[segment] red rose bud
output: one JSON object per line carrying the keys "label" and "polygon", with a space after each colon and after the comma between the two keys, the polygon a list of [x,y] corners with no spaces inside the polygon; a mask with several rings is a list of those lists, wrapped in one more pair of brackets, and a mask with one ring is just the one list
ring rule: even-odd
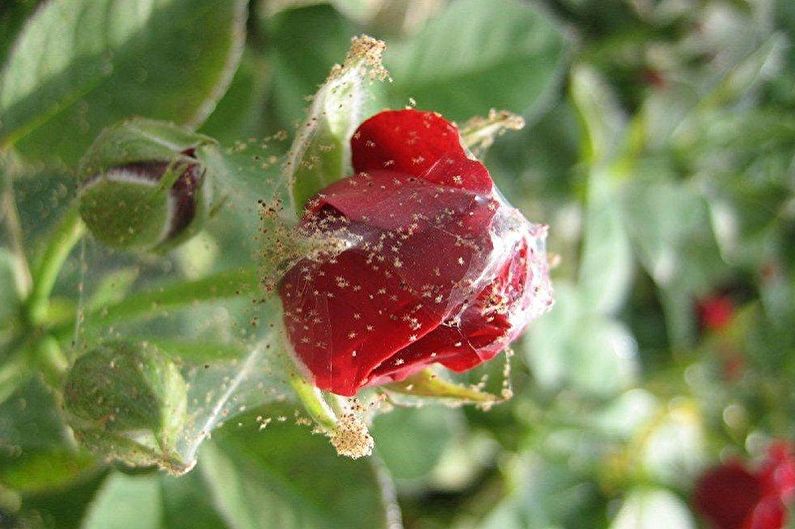
{"label": "red rose bud", "polygon": [[697,511],[711,523],[710,527],[717,529],[783,529],[787,520],[787,504],[792,500],[795,489],[795,460],[792,456],[791,447],[780,443],[772,446],[766,460],[758,471],[751,470],[738,461],[733,461],[707,471],[698,481],[694,494],[694,505]]}
{"label": "red rose bud", "polygon": [[348,247],[322,257],[304,258],[287,271],[279,285],[287,334],[294,351],[321,389],[349,397],[365,386],[400,381],[434,362],[461,373],[492,358],[520,334],[528,322],[550,308],[552,300],[544,243],[547,227],[531,224],[501,197],[483,164],[466,156],[456,127],[437,114],[412,110],[385,111],[362,123],[351,139],[354,175],[330,185],[309,202],[300,226],[308,235],[342,233]]}
{"label": "red rose bud", "polygon": [[209,138],[194,134],[170,124],[147,120],[135,119],[106,129],[88,151],[81,164],[80,175],[80,213],[84,221],[95,237],[109,246],[126,249],[166,249],[186,239],[198,230],[209,208],[209,185],[206,181],[206,169],[197,156],[197,149],[212,142]]}

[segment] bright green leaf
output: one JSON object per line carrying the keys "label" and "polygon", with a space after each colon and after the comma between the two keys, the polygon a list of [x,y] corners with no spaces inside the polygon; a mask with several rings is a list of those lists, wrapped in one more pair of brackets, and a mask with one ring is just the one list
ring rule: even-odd
{"label": "bright green leaf", "polygon": [[[260,432],[258,422],[249,414],[213,434],[213,444],[207,443],[201,452],[197,470],[201,472],[210,491],[210,499],[231,529],[293,529],[337,528],[342,529],[374,529],[387,526],[384,497],[376,470],[366,458],[355,461],[337,456],[325,437],[312,434],[309,428],[290,424],[294,419],[290,410],[273,410],[273,415],[267,415],[268,408],[259,411],[273,422]],[[279,417],[288,422],[279,423]]]}
{"label": "bright green leaf", "polygon": [[555,389],[564,385],[588,394],[603,396],[612,395],[630,386],[635,380],[637,373],[637,344],[625,325],[615,320],[593,313],[593,309],[576,289],[566,283],[557,283],[556,288],[556,302],[549,314],[541,318],[531,326],[527,338],[523,344],[528,362],[535,378],[545,389]]}
{"label": "bright green leaf", "polygon": [[594,69],[582,65],[575,68],[572,72],[570,90],[573,103],[582,124],[582,140],[583,158],[591,165],[606,161],[614,153],[615,149],[622,139],[625,131],[626,119],[615,96],[606,82]]}
{"label": "bright green leaf", "polygon": [[566,54],[567,43],[559,27],[532,4],[511,0],[462,0],[453,3],[436,17],[431,19],[417,35],[404,42],[392,45],[384,58],[395,82],[391,87],[392,103],[397,107],[407,104],[410,97],[416,99],[419,107],[440,112],[450,119],[465,120],[475,115],[485,115],[493,107],[526,115],[538,112],[549,99],[557,84]]}
{"label": "bright green leaf", "polygon": [[146,529],[161,529],[162,501],[160,488],[157,475],[153,474],[142,476],[132,476],[119,473],[112,473],[108,477],[94,499],[81,525],[81,529]]}
{"label": "bright green leaf", "polygon": [[634,272],[634,265],[630,242],[619,204],[618,184],[612,171],[605,168],[594,168],[589,178],[588,196],[583,227],[583,245],[579,273],[578,287],[590,309],[601,314],[613,314],[623,305],[630,287]]}
{"label": "bright green leaf", "polygon": [[16,146],[23,154],[33,158],[59,157],[73,164],[101,129],[121,118],[137,115],[195,125],[201,122],[212,110],[232,77],[242,49],[247,1],[239,0],[220,2],[212,0],[162,0],[147,2],[136,0],[53,0],[34,15],[18,38],[13,53],[0,76],[0,147]]}
{"label": "bright green leaf", "polygon": [[35,451],[27,452],[3,462],[0,466],[0,482],[5,486],[18,491],[29,493],[39,493],[50,490],[57,490],[85,475],[96,466],[95,458],[86,452],[79,452],[63,447],[50,450]]}

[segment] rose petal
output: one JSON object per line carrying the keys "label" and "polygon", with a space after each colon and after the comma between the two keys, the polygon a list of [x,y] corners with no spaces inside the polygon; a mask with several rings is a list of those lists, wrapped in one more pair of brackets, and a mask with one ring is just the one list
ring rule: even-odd
{"label": "rose petal", "polygon": [[[455,217],[465,219],[472,216],[471,211],[479,208],[491,199],[465,189],[448,187],[441,185],[428,186],[427,182],[416,177],[392,171],[375,171],[359,174],[333,183],[308,203],[308,215],[316,214],[326,206],[331,206],[352,222],[359,222],[387,230],[393,230],[421,220],[439,222],[444,221],[444,217]],[[482,231],[482,225],[477,227],[477,231]]]}
{"label": "rose petal", "polygon": [[[345,395],[353,395],[363,385],[370,383],[375,369],[391,361],[396,370],[405,362],[395,354],[437,327],[444,317],[468,295],[467,287],[482,274],[489,256],[488,228],[494,212],[489,203],[467,192],[459,191],[449,207],[431,217],[391,218],[382,211],[392,211],[401,200],[416,201],[426,191],[435,192],[435,187],[425,185],[420,189],[399,184],[388,193],[378,193],[360,209],[332,190],[311,207],[303,223],[307,230],[314,224],[344,226],[349,236],[359,241],[356,246],[331,259],[320,262],[304,259],[288,271],[280,286],[288,334],[296,353],[314,375],[317,387]],[[371,207],[384,222],[367,223]],[[422,211],[422,207],[403,204],[403,210]]]}
{"label": "rose petal", "polygon": [[387,169],[415,176],[419,176],[432,166],[441,157],[447,155],[465,157],[459,138],[459,133],[456,127],[436,113],[408,109],[383,111],[363,122],[352,136],[351,142],[353,165],[356,172],[382,170]]}
{"label": "rose petal", "polygon": [[390,170],[425,179],[431,182],[447,186],[457,187],[480,193],[489,193],[492,187],[492,182],[487,170],[480,162],[468,158],[460,143],[460,136],[457,128],[438,114],[409,109],[380,112],[361,124],[351,139],[353,166],[356,172],[370,172],[382,170]]}

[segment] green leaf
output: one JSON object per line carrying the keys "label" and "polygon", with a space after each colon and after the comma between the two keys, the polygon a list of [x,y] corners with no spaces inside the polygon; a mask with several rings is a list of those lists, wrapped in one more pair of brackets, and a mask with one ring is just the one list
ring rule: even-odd
{"label": "green leaf", "polygon": [[161,475],[160,480],[163,505],[163,512],[162,529],[227,529],[228,527],[209,500],[210,493],[199,471],[178,477]]}
{"label": "green leaf", "polygon": [[81,525],[81,529],[157,529],[161,529],[162,505],[162,498],[157,475],[135,476],[126,475],[118,472],[109,475],[95,497]]}
{"label": "green leaf", "polygon": [[87,474],[94,465],[94,460],[84,452],[76,450],[68,430],[63,422],[53,395],[36,378],[19,387],[12,397],[0,405],[0,485],[19,491],[39,494],[69,486]]}
{"label": "green leaf", "polygon": [[450,119],[465,120],[474,115],[485,115],[492,107],[527,115],[538,112],[549,99],[558,83],[566,54],[567,42],[557,25],[531,4],[512,0],[461,0],[453,3],[438,16],[430,20],[418,34],[403,43],[392,44],[385,58],[395,83],[390,87],[393,105],[401,107],[413,96],[421,107],[440,112]]}
{"label": "green leaf", "polygon": [[688,507],[677,497],[672,493],[664,489],[641,489],[630,492],[612,523],[609,529],[657,529],[663,527],[667,529],[694,529],[695,525]]}
{"label": "green leaf", "polygon": [[633,271],[632,253],[620,208],[616,207],[626,168],[618,161],[619,147],[624,139],[625,126],[623,116],[607,85],[595,71],[581,66],[574,70],[570,88],[574,105],[582,123],[582,157],[589,166],[587,197],[583,227],[583,244],[578,286],[594,311],[604,314],[612,314],[622,306],[629,289]]}
{"label": "green leaf", "polygon": [[243,56],[241,63],[226,93],[201,128],[201,132],[215,138],[222,144],[231,145],[263,131],[264,110],[269,82],[272,74],[270,65],[260,56],[254,52],[246,51]]}
{"label": "green leaf", "polygon": [[692,292],[709,286],[724,267],[713,230],[707,202],[692,185],[638,178],[634,180],[625,188],[622,203],[628,231],[641,263],[658,285],[663,288],[678,287]]}
{"label": "green leaf", "polygon": [[587,163],[594,165],[609,159],[622,139],[625,131],[626,120],[615,96],[609,86],[597,71],[587,66],[581,65],[574,68],[571,75],[570,93],[576,110],[581,121],[583,158]]}
{"label": "green leaf", "polygon": [[0,41],[0,64],[4,63],[9,49],[13,43],[13,38],[23,26],[25,21],[37,6],[40,0],[6,0],[0,9],[0,35],[5,36]]}
{"label": "green leaf", "polygon": [[20,303],[18,286],[16,279],[15,265],[16,258],[9,251],[4,248],[0,247],[0,330],[16,313]]}
{"label": "green leaf", "polygon": [[380,415],[375,418],[371,432],[375,440],[376,452],[382,459],[394,478],[409,480],[427,479],[445,451],[449,447],[457,432],[462,430],[462,418],[460,410],[431,405],[420,408],[396,408]]}
{"label": "green leaf", "polygon": [[739,60],[724,72],[723,76],[699,105],[701,110],[712,107],[733,104],[762,83],[776,74],[784,54],[788,46],[786,37],[780,33],[774,33],[746,56]]}
{"label": "green leaf", "polygon": [[72,483],[96,467],[95,458],[86,452],[80,452],[64,447],[47,450],[27,452],[3,462],[0,468],[0,482],[5,486],[20,492],[29,493],[39,493],[51,490],[56,490]]}
{"label": "green leaf", "polygon": [[524,343],[526,358],[538,383],[547,389],[556,389],[567,386],[584,393],[599,396],[609,396],[617,393],[634,383],[637,373],[637,344],[625,325],[617,321],[594,313],[586,298],[569,284],[558,282],[555,287],[556,302],[550,313],[533,324]]}
{"label": "green leaf", "polygon": [[693,185],[641,178],[637,178],[626,185],[621,198],[621,208],[629,236],[639,261],[662,290],[661,299],[665,313],[669,337],[673,345],[682,346],[692,342],[696,331],[692,308],[693,298],[706,292],[728,273],[728,268],[723,260],[712,226],[708,204]]}
{"label": "green leaf", "polygon": [[278,75],[274,74],[270,106],[280,127],[290,130],[305,117],[307,104],[306,99],[316,92],[319,85],[324,82],[330,66],[338,62],[344,57],[352,36],[356,33],[356,27],[330,5],[317,5],[286,10],[265,21],[264,25],[269,39],[269,56],[273,69]]}
{"label": "green leaf", "polygon": [[99,281],[86,305],[87,310],[94,310],[106,305],[109,305],[121,302],[128,294],[130,290],[140,273],[140,269],[136,267],[130,267],[110,271],[100,278]]}
{"label": "green leaf", "polygon": [[[567,527],[581,527],[587,518],[588,508],[594,502],[596,494],[595,487],[590,486],[567,465],[547,460],[531,453],[519,457],[515,457],[508,468],[510,482],[514,485],[508,496],[500,502],[477,527],[484,529],[547,529]],[[593,527],[602,526],[594,523],[586,526]]]}
{"label": "green leaf", "polygon": [[49,450],[54,447],[62,447],[68,445],[68,434],[54,399],[54,395],[36,378],[18,389],[14,395],[0,405],[0,439],[4,440],[0,448],[0,456],[24,454],[29,451],[40,451]]}
{"label": "green leaf", "polygon": [[[197,303],[248,295],[257,295],[260,290],[256,269],[240,269],[220,272],[197,280],[172,283],[152,290],[139,292],[113,304],[94,309],[85,315],[84,328],[95,327],[106,328],[109,324],[140,318],[153,317],[160,313],[177,308],[188,307]],[[55,333],[64,334],[73,331],[73,322],[57,327]]]}
{"label": "green leaf", "polygon": [[261,432],[253,416],[246,416],[214,433],[212,443],[206,443],[200,455],[198,467],[211,491],[210,499],[229,527],[239,529],[302,528],[374,529],[387,526],[387,517],[381,483],[377,472],[366,458],[355,461],[337,456],[325,437],[311,434],[309,428],[278,422],[280,416],[291,422],[293,415],[291,411],[264,408],[260,413],[271,411],[274,422]]}
{"label": "green leaf", "polygon": [[194,340],[171,338],[163,338],[148,336],[139,337],[127,337],[133,341],[147,341],[162,350],[168,357],[193,364],[202,363],[219,360],[233,360],[243,358],[248,350],[241,344],[220,341]]}
{"label": "green leaf", "polygon": [[589,306],[595,312],[608,315],[616,312],[623,304],[629,291],[634,272],[634,265],[631,247],[621,210],[618,206],[620,198],[616,176],[612,171],[604,168],[594,168],[589,178],[588,196],[583,227],[583,245],[578,277],[578,288]]}
{"label": "green leaf", "polygon": [[19,36],[13,52],[0,77],[0,148],[13,146],[30,158],[59,158],[73,164],[101,129],[123,117],[139,115],[191,125],[197,125],[210,113],[232,77],[241,53],[244,34],[246,2],[242,0],[219,2],[211,0],[162,0],[155,2],[123,0],[54,0],[36,13]]}

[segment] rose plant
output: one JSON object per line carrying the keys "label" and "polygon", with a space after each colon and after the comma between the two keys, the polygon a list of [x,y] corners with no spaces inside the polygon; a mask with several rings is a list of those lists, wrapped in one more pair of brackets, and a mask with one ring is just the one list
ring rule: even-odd
{"label": "rose plant", "polygon": [[793,214],[793,14],[788,1],[629,2],[508,0],[369,1],[143,0],[7,0],[0,8],[0,526],[15,529],[203,529],[293,527],[312,529],[401,529],[462,528],[777,529],[792,525],[794,408]]}
{"label": "rose plant", "polygon": [[[409,393],[419,397],[495,403],[497,396],[438,377],[432,369],[436,363],[458,373],[470,370],[506,350],[532,319],[547,311],[553,302],[545,248],[546,226],[532,224],[500,194],[485,167],[468,148],[487,145],[502,127],[518,128],[522,119],[508,113],[494,113],[467,128],[468,140],[453,123],[436,113],[412,109],[379,111],[366,120],[365,106],[373,81],[388,76],[380,61],[384,43],[365,36],[354,39],[345,63],[334,68],[318,92],[273,187],[243,185],[232,157],[212,138],[167,122],[133,117],[104,129],[85,153],[79,165],[77,199],[61,230],[69,237],[53,240],[53,252],[63,260],[87,230],[101,245],[157,260],[196,235],[211,216],[233,214],[231,197],[260,193],[260,206],[273,203],[268,194],[289,184],[294,211],[304,211],[300,220],[275,208],[264,207],[259,278],[232,272],[221,289],[212,281],[207,296],[246,292],[258,283],[264,286],[266,304],[257,309],[269,323],[268,332],[255,336],[242,367],[233,362],[204,365],[197,373],[190,362],[179,364],[169,344],[153,344],[114,330],[85,335],[65,377],[64,406],[69,423],[83,444],[107,457],[138,466],[155,465],[178,475],[194,467],[199,446],[223,420],[247,407],[232,407],[244,398],[254,406],[269,399],[299,401],[340,454],[356,457],[370,454],[374,443],[368,432],[369,410],[354,398],[364,388]],[[190,287],[177,287],[177,295],[157,293],[152,299],[178,303]],[[225,390],[202,405],[192,392],[198,387],[214,395],[218,385]],[[133,303],[134,311],[157,310],[158,302]],[[255,391],[249,399],[243,392],[266,385],[294,390]],[[253,217],[258,212],[253,203],[242,210]],[[44,315],[47,299],[44,295],[38,311]],[[54,273],[63,262],[52,261]],[[107,308],[96,320],[108,317]]]}

